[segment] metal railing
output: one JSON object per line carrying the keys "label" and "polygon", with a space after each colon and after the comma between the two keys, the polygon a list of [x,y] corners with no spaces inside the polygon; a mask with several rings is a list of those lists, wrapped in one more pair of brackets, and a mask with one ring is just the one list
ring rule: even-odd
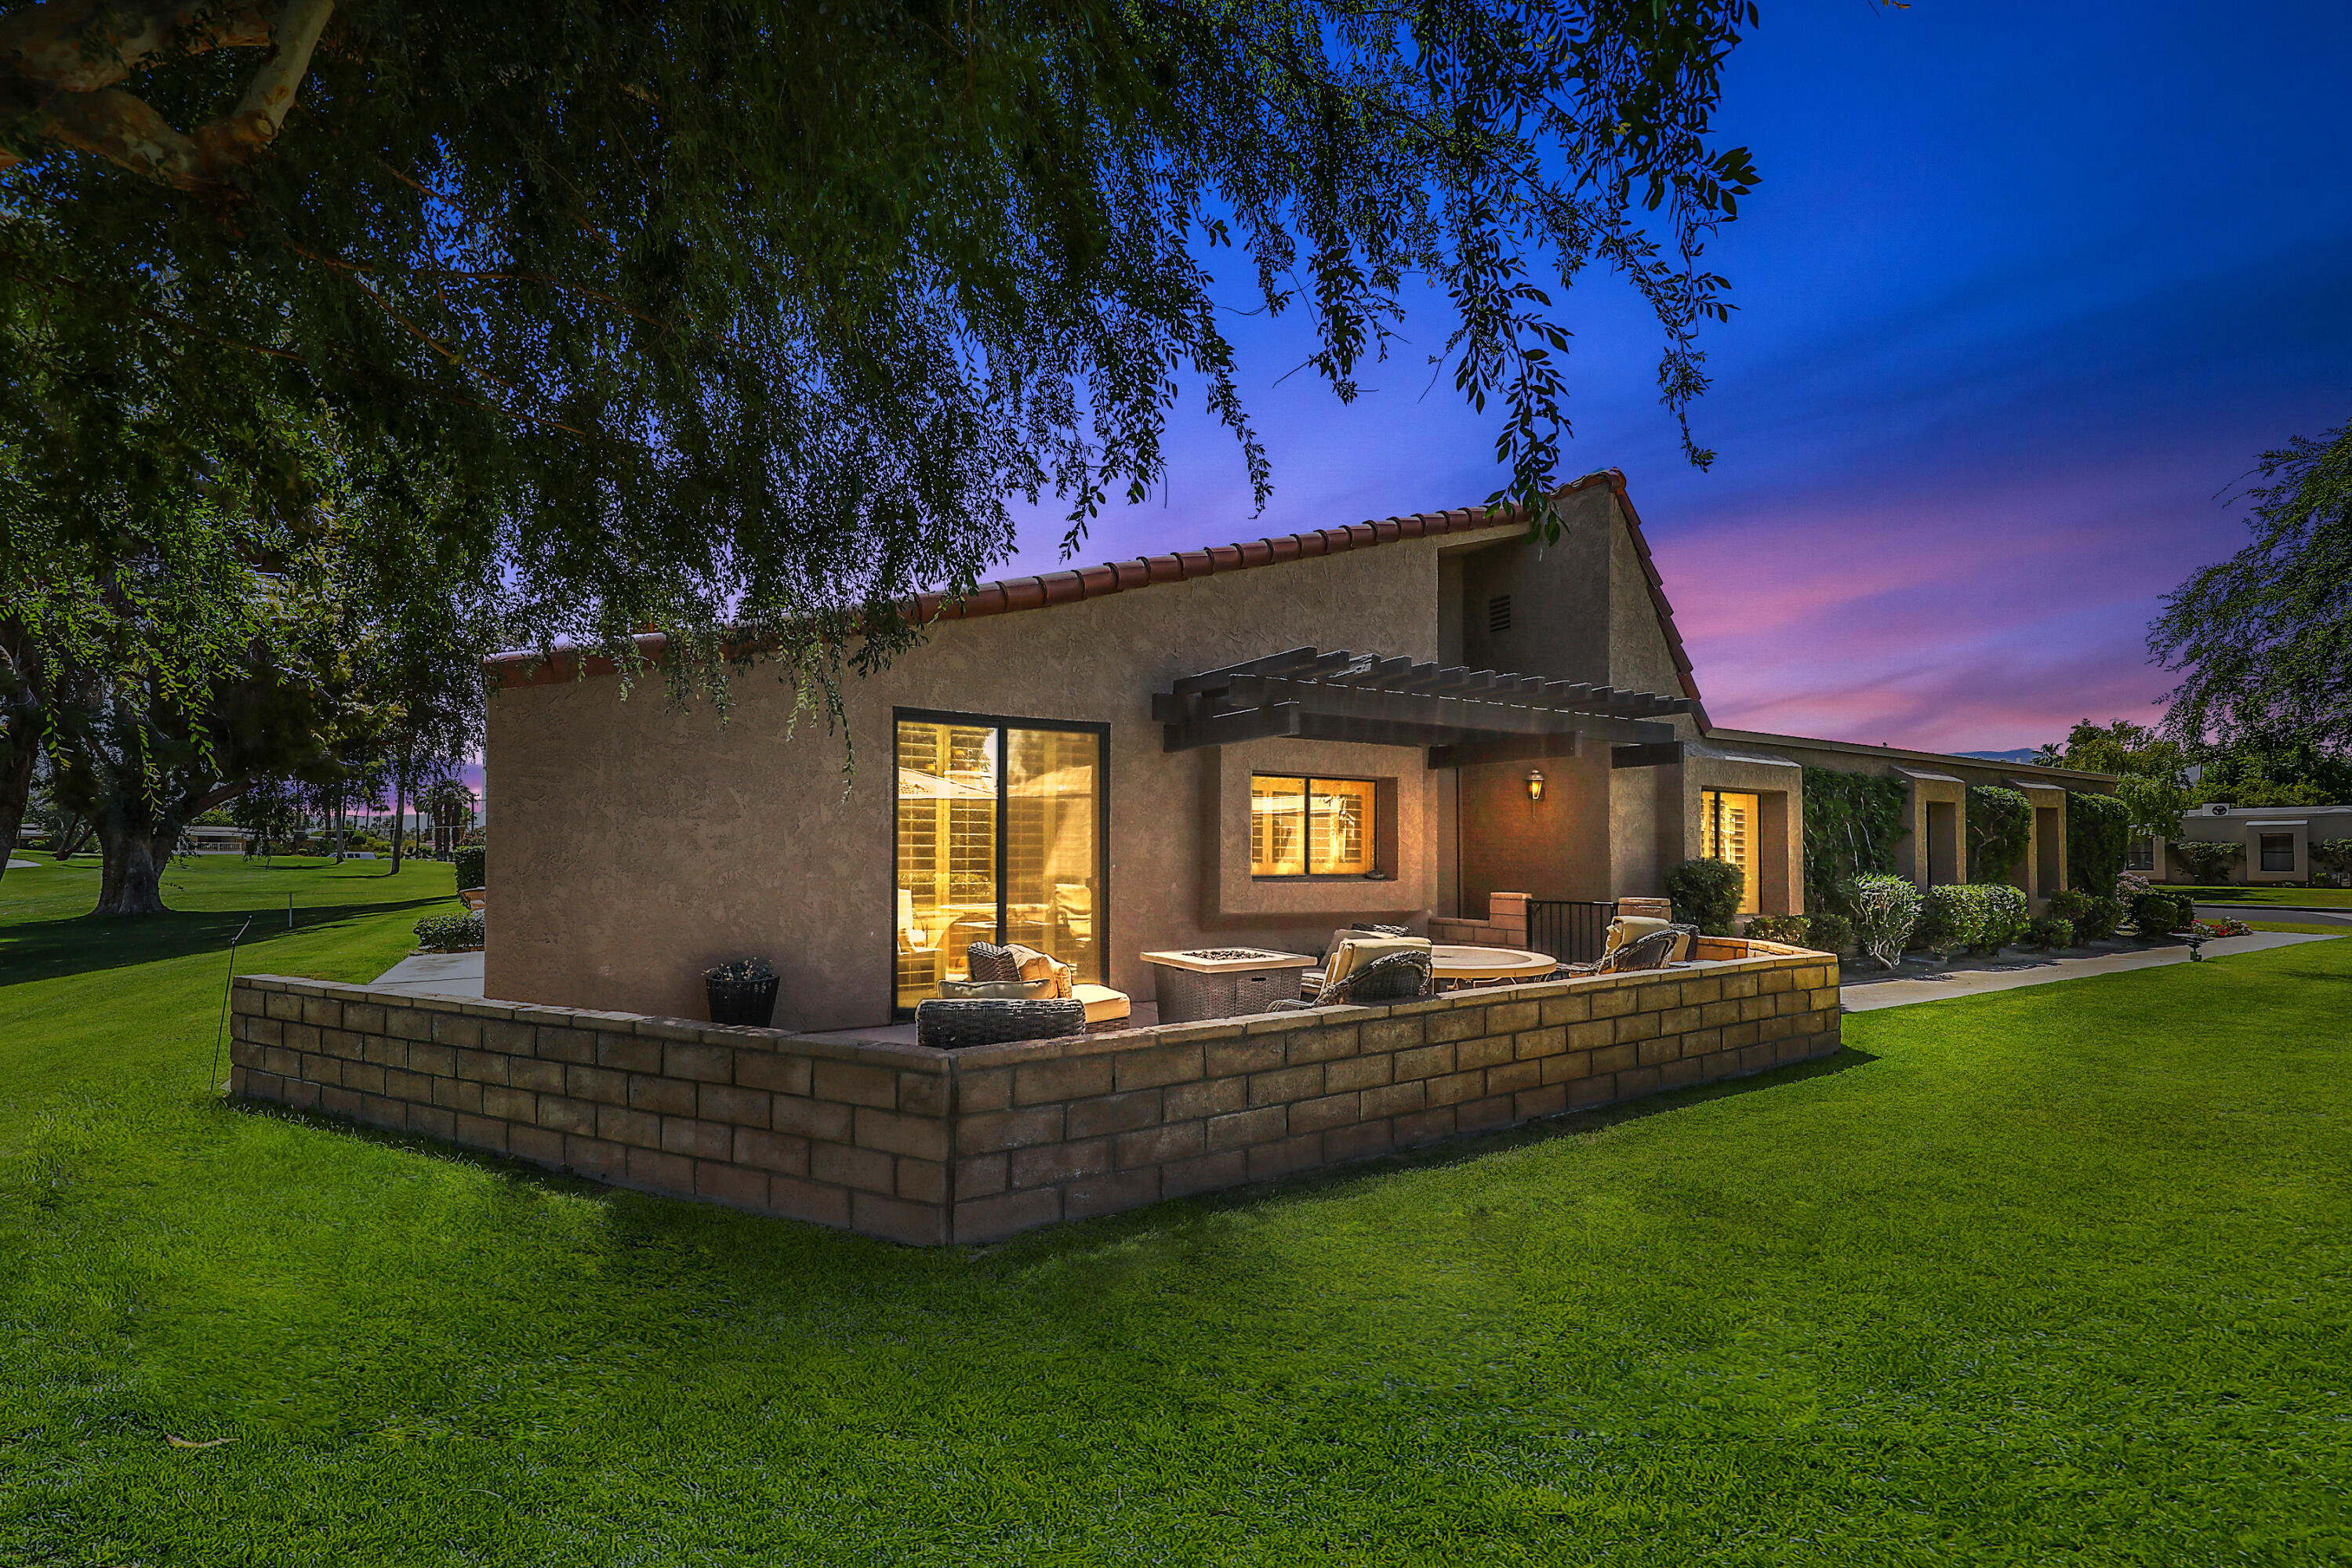
{"label": "metal railing", "polygon": [[1528,946],[1533,950],[1549,954],[1564,963],[1595,963],[1601,955],[1607,928],[1615,912],[1614,900],[1529,900],[1527,906]]}

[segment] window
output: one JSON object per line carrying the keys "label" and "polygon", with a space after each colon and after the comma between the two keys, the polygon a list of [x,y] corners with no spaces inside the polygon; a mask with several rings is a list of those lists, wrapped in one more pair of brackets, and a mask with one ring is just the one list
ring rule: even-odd
{"label": "window", "polygon": [[1017,942],[1074,964],[1081,981],[1100,982],[1103,967],[1098,914],[1104,885],[1104,731],[1099,727],[1059,727],[1030,721],[902,715],[896,726],[896,1003],[905,1009],[935,994],[939,980],[965,975],[965,950],[972,941]]}
{"label": "window", "polygon": [[2260,868],[2264,872],[2292,873],[2294,868],[2294,837],[2290,834],[2262,834],[2259,839]]}
{"label": "window", "polygon": [[1251,868],[1255,877],[1366,876],[1376,867],[1375,813],[1376,787],[1372,781],[1255,774],[1251,782]]}
{"label": "window", "polygon": [[2131,840],[2126,852],[2126,870],[2153,873],[2155,868],[2154,838],[2143,837]]}
{"label": "window", "polygon": [[1706,790],[1702,792],[1701,858],[1722,859],[1740,868],[1744,879],[1738,913],[1760,913],[1760,869],[1759,849],[1759,799],[1757,795]]}
{"label": "window", "polygon": [[1512,624],[1512,605],[1509,594],[1490,598],[1487,609],[1487,629],[1490,635],[1509,631]]}

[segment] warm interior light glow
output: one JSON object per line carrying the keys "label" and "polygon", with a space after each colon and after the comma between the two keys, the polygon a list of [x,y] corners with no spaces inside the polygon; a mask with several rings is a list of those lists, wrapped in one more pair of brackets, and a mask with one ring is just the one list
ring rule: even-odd
{"label": "warm interior light glow", "polygon": [[1545,776],[1540,770],[1530,770],[1526,776],[1527,790],[1531,802],[1541,802],[1545,790]]}

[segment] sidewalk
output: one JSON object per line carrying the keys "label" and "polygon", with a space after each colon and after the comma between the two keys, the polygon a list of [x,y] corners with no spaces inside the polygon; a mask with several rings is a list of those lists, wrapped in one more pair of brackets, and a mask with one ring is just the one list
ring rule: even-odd
{"label": "sidewalk", "polygon": [[[2189,962],[2189,950],[2183,945],[2079,958],[2024,962],[1989,969],[1960,971],[1933,977],[1850,984],[1842,987],[1843,1010],[1851,1013],[1999,992],[2083,977]],[[2335,937],[2300,933],[2258,932],[2249,936],[2212,940],[2203,945],[2207,960],[2307,942],[2338,940]]]}

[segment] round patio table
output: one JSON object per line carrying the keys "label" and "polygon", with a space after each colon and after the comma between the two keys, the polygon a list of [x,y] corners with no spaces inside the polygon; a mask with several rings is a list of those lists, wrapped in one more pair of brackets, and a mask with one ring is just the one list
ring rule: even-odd
{"label": "round patio table", "polygon": [[1432,947],[1432,966],[1434,978],[1442,982],[1507,979],[1536,979],[1549,974],[1559,962],[1548,954],[1529,951],[1485,946],[1437,944]]}

